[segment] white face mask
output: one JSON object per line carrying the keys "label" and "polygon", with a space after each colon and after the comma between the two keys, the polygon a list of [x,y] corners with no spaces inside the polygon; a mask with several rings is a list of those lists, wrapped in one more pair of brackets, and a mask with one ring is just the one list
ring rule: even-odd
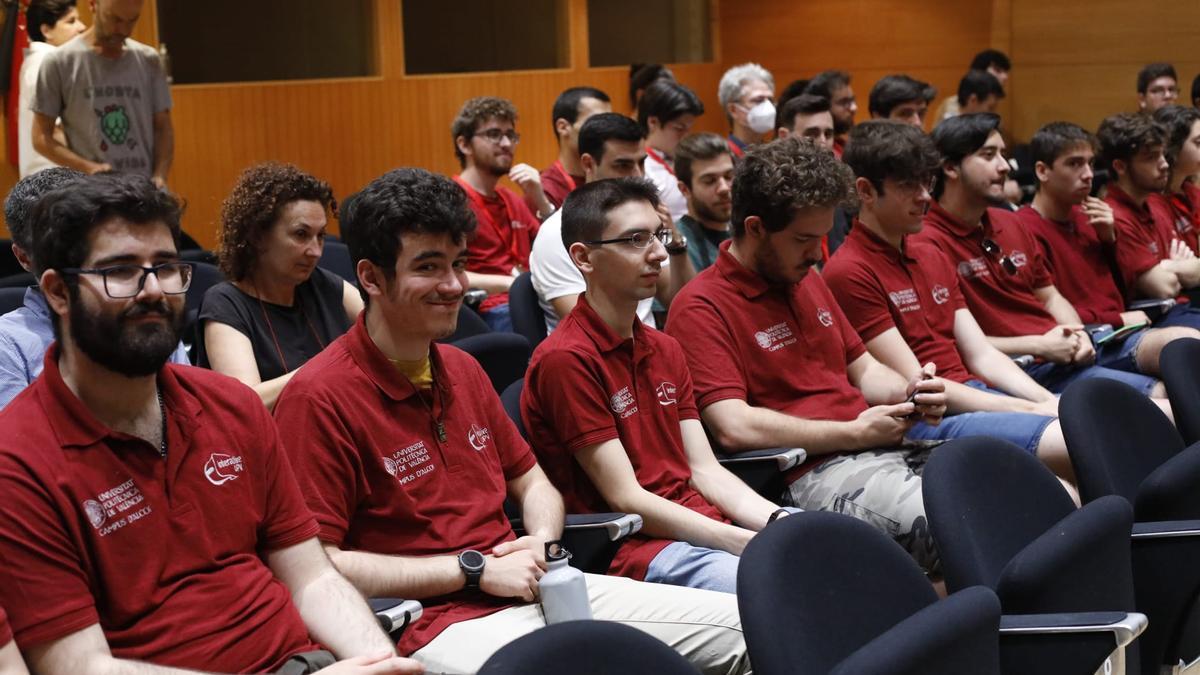
{"label": "white face mask", "polygon": [[776,108],[770,100],[764,100],[747,110],[747,126],[754,132],[760,134],[764,134],[772,130],[776,119]]}

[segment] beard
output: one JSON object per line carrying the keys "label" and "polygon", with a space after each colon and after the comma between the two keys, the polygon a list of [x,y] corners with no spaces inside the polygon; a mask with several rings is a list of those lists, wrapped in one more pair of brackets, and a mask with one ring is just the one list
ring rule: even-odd
{"label": "beard", "polygon": [[805,264],[803,273],[797,278],[794,273],[786,269],[780,260],[778,254],[772,247],[764,245],[757,248],[754,257],[755,270],[770,286],[786,286],[801,281],[811,270],[815,262],[809,262]]}
{"label": "beard", "polygon": [[[77,285],[71,289],[70,334],[73,341],[84,354],[101,366],[128,377],[143,377],[159,372],[177,348],[183,322],[182,309],[176,310],[165,298],[155,303],[136,303],[114,316],[88,310],[83,304]],[[157,315],[167,318],[167,322],[130,323],[134,318]]]}
{"label": "beard", "polygon": [[706,204],[703,203],[698,200],[693,200],[693,207],[700,220],[708,222],[721,222],[728,223],[730,219],[729,207],[726,207],[726,213],[723,215],[717,212]]}

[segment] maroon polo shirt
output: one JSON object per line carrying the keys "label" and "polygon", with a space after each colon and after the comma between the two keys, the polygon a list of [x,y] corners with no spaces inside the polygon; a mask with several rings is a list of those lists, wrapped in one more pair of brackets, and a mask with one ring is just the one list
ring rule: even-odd
{"label": "maroon polo shirt", "polygon": [[956,347],[954,332],[955,312],[966,307],[954,269],[937,250],[924,243],[907,239],[901,251],[879,237],[856,219],[849,235],[825,267],[822,276],[863,341],[868,342],[891,328],[896,328],[921,364],[934,362],[939,376],[961,383],[974,377],[968,371]]}
{"label": "maroon polo shirt", "polygon": [[1150,199],[1140,207],[1135,204],[1131,197],[1115,184],[1108,184],[1105,200],[1112,208],[1117,232],[1116,249],[1116,259],[1125,287],[1133,292],[1136,280],[1170,255],[1171,240],[1175,238],[1173,227],[1163,212],[1155,213],[1151,208]]}
{"label": "maroon polo shirt", "polygon": [[[320,540],[347,550],[358,550],[387,555],[446,556],[472,549],[488,554],[497,544],[517,538],[503,510],[509,482],[535,467],[535,458],[507,415],[487,376],[473,357],[449,345],[431,344],[430,351],[435,387],[420,392],[398,371],[367,334],[364,311],[351,329],[310,361],[290,380],[275,408],[276,420],[320,529]],[[513,601],[466,590],[439,597],[422,599],[425,614],[404,632],[398,647],[406,654],[418,650],[455,622],[482,617],[512,605]],[[445,435],[436,432],[440,420]]]}
{"label": "maroon polo shirt", "polygon": [[175,667],[220,672],[274,672],[293,654],[319,648],[313,643],[285,585],[275,577],[260,557],[264,551],[285,548],[315,537],[317,530],[277,439],[274,423],[256,394],[231,378],[203,369],[167,364],[157,376],[167,411],[167,458],[146,441],[105,427],[65,384],[58,368],[58,345],[49,348],[42,375],[0,413],[0,490],[6,506],[0,510],[0,603],[8,612],[17,643],[25,651],[98,623],[115,657]]}
{"label": "maroon polo shirt", "polygon": [[1169,194],[1153,194],[1148,197],[1148,203],[1158,222],[1167,223],[1173,227],[1174,236],[1186,242],[1195,254],[1200,255],[1200,188],[1190,183],[1185,183],[1181,192]]}
{"label": "maroon polo shirt", "polygon": [[[987,209],[979,226],[967,226],[935,202],[926,214],[921,232],[910,237],[909,241],[925,242],[938,249],[955,267],[966,303],[986,335],[1004,337],[1044,334],[1058,324],[1034,293],[1034,290],[1052,285],[1053,280],[1042,258],[1040,246],[1010,211],[993,208]],[[1000,253],[993,255],[984,251],[983,239],[990,239],[1000,247]],[[1011,263],[1008,270],[1003,262],[1006,257]]]}
{"label": "maroon polo shirt", "polygon": [[1018,220],[1039,244],[1043,258],[1053,277],[1054,284],[1066,299],[1072,303],[1084,323],[1107,323],[1117,327],[1123,325],[1120,315],[1124,310],[1123,295],[1113,275],[1114,246],[1101,241],[1095,229],[1079,206],[1072,206],[1068,222],[1053,221],[1043,216],[1031,206],[1025,206],[1017,212]]}
{"label": "maroon polo shirt", "polygon": [[[680,422],[699,419],[693,396],[692,383],[683,351],[676,339],[634,320],[633,338],[623,339],[591,308],[584,293],[574,309],[535,353],[529,370],[521,402],[522,416],[540,463],[563,495],[568,511],[588,513],[613,511],[574,457],[580,450],[613,439],[619,439],[643,489],[714,519],[729,523],[722,514],[690,485],[691,472],[684,449]],[[609,572],[642,580],[651,561],[671,541],[638,536],[629,539],[620,547]]]}
{"label": "maroon polo shirt", "polygon": [[558,160],[539,173],[544,193],[555,209],[560,208],[568,195],[576,188],[584,184],[587,179],[583,176],[575,176],[568,173]]}

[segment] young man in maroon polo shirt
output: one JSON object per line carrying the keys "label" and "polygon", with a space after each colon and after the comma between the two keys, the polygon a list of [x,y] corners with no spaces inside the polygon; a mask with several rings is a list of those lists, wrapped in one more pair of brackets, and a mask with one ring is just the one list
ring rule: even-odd
{"label": "young man in maroon polo shirt", "polygon": [[1104,119],[1097,133],[1102,161],[1110,176],[1105,200],[1112,209],[1117,232],[1116,257],[1119,270],[1127,291],[1133,297],[1174,298],[1183,290],[1200,285],[1200,260],[1179,237],[1166,214],[1152,210],[1149,197],[1162,192],[1168,186],[1169,166],[1164,155],[1166,130],[1147,115],[1119,114]]}
{"label": "young man in maroon polo shirt", "polygon": [[[475,226],[466,196],[451,181],[419,169],[401,169],[387,173],[347,200],[342,211],[342,233],[354,259],[367,307],[355,326],[302,368],[283,393],[274,412],[320,527],[320,536],[335,565],[363,592],[421,599],[426,608],[421,619],[405,631],[399,648],[438,673],[475,673],[497,648],[546,624],[537,600],[546,542],[559,538],[564,516],[562,500],[506,414],[484,371],[470,355],[434,341],[453,333],[466,284],[467,241]],[[735,598],[721,593],[641,583],[614,577],[586,575],[594,618],[626,622],[654,635],[680,651],[705,673],[741,673],[748,667]],[[506,496],[519,506],[528,535],[518,539],[503,512]]]}
{"label": "young man in maroon polo shirt", "polygon": [[[315,537],[317,529],[277,440],[274,424],[253,392],[226,376],[166,362],[177,346],[191,267],[177,258],[180,205],[146,178],[127,174],[83,177],[45,197],[34,209],[35,258],[44,270],[40,283],[54,317],[58,341],[48,350],[43,374],[0,414],[0,490],[6,502],[0,513],[0,602],[8,612],[18,645],[36,673],[118,672],[179,673],[183,669],[233,673],[274,671],[299,658],[312,671],[341,657],[354,657],[323,672],[418,673],[421,665],[398,657],[361,596],[330,564]],[[334,653],[318,654],[317,640]]]}
{"label": "young man in maroon polo shirt", "polygon": [[[1096,138],[1082,128],[1069,122],[1053,122],[1036,131],[1031,142],[1031,155],[1039,185],[1032,204],[1017,211],[1017,217],[1038,242],[1042,256],[1060,292],[1074,306],[1084,324],[1108,324],[1114,328],[1151,325],[1151,320],[1144,311],[1125,311],[1124,299],[1113,273],[1116,233],[1112,207],[1102,200],[1089,196],[1092,186]],[[1195,326],[1200,325],[1200,315],[1183,305],[1178,305],[1155,322],[1156,328],[1139,331],[1127,338],[1121,347],[1105,347],[1133,350],[1139,372],[1160,373],[1158,362],[1163,347],[1172,340],[1187,337],[1200,338]]]}
{"label": "young man in maroon polo shirt", "polygon": [[[956,268],[967,305],[994,346],[1010,356],[1031,355],[1036,359],[1025,371],[1048,390],[1059,393],[1075,380],[1092,376],[1120,380],[1146,393],[1163,393],[1162,384],[1149,376],[1095,365],[1098,353],[1076,310],[1058,290],[1042,258],[1040,246],[1012,212],[989,206],[1001,202],[1009,166],[1002,154],[1005,145],[999,131],[999,117],[989,112],[955,116],[939,123],[932,136],[942,162],[935,192],[937,200],[927,212],[921,232],[914,237],[939,249]],[[1136,370],[1132,352],[1125,350],[1103,350],[1102,354],[1124,369]]]}
{"label": "young man in maroon polo shirt", "polygon": [[701,273],[680,292],[670,310],[666,331],[685,346],[698,406],[709,430],[727,452],[778,446],[805,448],[810,459],[791,476],[784,500],[797,508],[839,511],[863,519],[896,538],[927,569],[935,569],[937,558],[924,513],[920,473],[929,453],[921,448],[897,448],[918,418],[936,425],[945,410],[944,387],[929,365],[910,381],[876,360],[867,351],[814,266],[821,260],[821,241],[832,225],[834,208],[850,196],[852,173],[828,151],[805,139],[787,137],[749,151],[736,170],[733,191],[732,239],[724,245],[715,265]]}
{"label": "young man in maroon polo shirt", "polygon": [[13,640],[13,634],[4,611],[0,607],[0,675],[28,675],[28,671],[16,644]]}
{"label": "young man in maroon polo shirt", "polygon": [[920,376],[922,363],[933,362],[946,389],[948,412],[938,427],[919,426],[909,431],[909,437],[954,437],[984,435],[1003,438],[1036,455],[1062,477],[1073,476],[1057,414],[1057,398],[1035,382],[1008,357],[991,346],[965,304],[954,267],[937,250],[908,236],[921,230],[922,218],[931,201],[932,180],[939,170],[939,157],[930,139],[918,128],[894,121],[874,120],[855,126],[842,159],[853,169],[860,211],[848,238],[822,272],[825,280],[873,356],[905,377]]}
{"label": "young man in maroon polo shirt", "polygon": [[[549,216],[555,209],[546,197],[538,171],[527,164],[514,164],[514,152],[520,137],[515,128],[517,112],[509,100],[493,97],[479,97],[468,100],[458,112],[451,129],[455,153],[463,169],[455,179],[467,194],[479,227],[470,244],[467,272],[470,286],[489,292],[479,309],[493,331],[512,331],[512,324],[508,308],[508,290],[516,276],[528,269],[529,254],[541,220]],[[524,199],[497,183],[506,176],[524,191]]]}
{"label": "young man in maroon polo shirt", "polygon": [[1155,121],[1162,126],[1165,132],[1164,155],[1169,167],[1168,187],[1161,193],[1152,194],[1149,198],[1150,208],[1174,226],[1176,235],[1187,243],[1193,253],[1200,255],[1200,188],[1193,179],[1200,171],[1200,109],[1175,105],[1170,105],[1159,109],[1154,115]]}
{"label": "young man in maroon polo shirt", "polygon": [[763,527],[778,509],[718,464],[705,435],[694,403],[691,380],[683,350],[673,337],[643,327],[636,317],[638,302],[654,293],[670,232],[657,216],[658,196],[653,182],[631,177],[591,183],[572,194],[564,207],[562,242],[588,283],[574,310],[533,356],[521,402],[522,415],[538,456],[573,511],[639,513],[643,519],[643,534],[622,546],[610,569],[613,573],[654,582],[736,593],[737,558],[754,533]]}
{"label": "young man in maroon polo shirt", "polygon": [[578,138],[582,126],[592,115],[612,112],[610,98],[604,91],[591,87],[573,87],[565,90],[556,99],[552,108],[552,118],[558,149],[558,158],[540,173],[541,183],[546,197],[553,209],[561,207],[567,195],[585,182],[584,168],[581,162]]}
{"label": "young man in maroon polo shirt", "polygon": [[930,85],[904,74],[884,76],[872,88],[869,95],[869,111],[873,119],[890,119],[907,123],[918,128],[924,128],[924,118],[930,103],[936,96],[936,89]]}

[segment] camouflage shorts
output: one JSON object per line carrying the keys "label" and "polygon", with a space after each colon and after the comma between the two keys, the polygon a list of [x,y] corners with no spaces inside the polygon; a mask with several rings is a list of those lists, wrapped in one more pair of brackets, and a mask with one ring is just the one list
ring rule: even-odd
{"label": "camouflage shorts", "polygon": [[930,454],[928,449],[907,450],[894,449],[861,452],[837,456],[826,461],[791,484],[783,496],[786,504],[807,510],[831,511],[845,514],[867,522],[892,537],[906,549],[925,571],[932,573],[939,571],[938,557],[930,534],[923,503],[921,474]]}

